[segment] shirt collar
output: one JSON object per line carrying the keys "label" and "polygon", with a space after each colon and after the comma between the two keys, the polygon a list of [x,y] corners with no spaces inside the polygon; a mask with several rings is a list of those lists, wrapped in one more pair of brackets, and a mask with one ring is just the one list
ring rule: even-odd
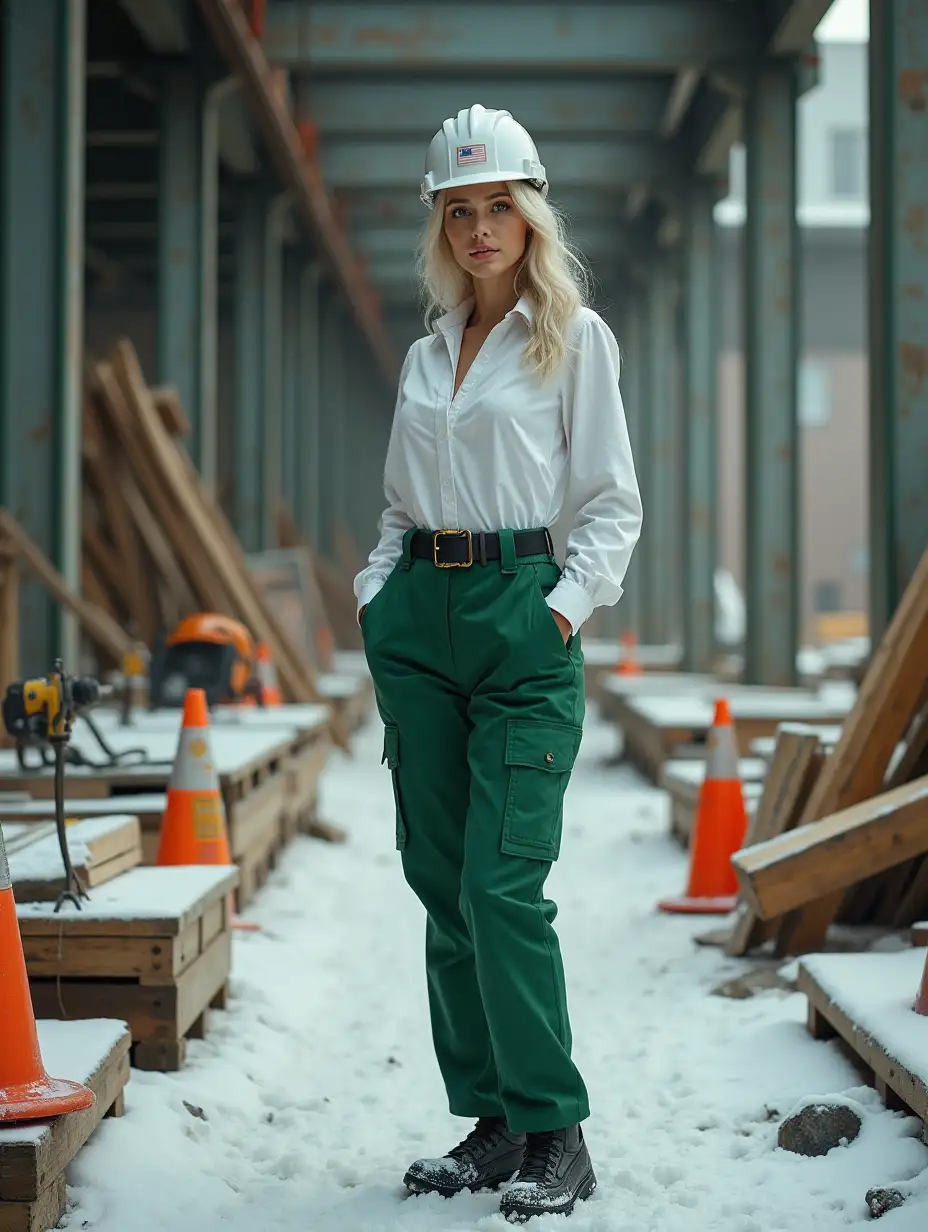
{"label": "shirt collar", "polygon": [[[475,302],[474,296],[470,296],[456,307],[435,320],[435,327],[439,332],[444,333],[464,325],[472,312]],[[526,297],[522,295],[512,310],[506,314],[506,319],[516,313],[520,315],[530,324],[533,318],[533,312],[532,305]]]}

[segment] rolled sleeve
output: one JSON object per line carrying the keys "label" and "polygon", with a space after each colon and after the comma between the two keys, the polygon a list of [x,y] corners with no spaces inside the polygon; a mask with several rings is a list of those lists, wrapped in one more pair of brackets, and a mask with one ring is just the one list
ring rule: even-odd
{"label": "rolled sleeve", "polygon": [[570,455],[568,502],[571,518],[563,577],[548,597],[549,605],[570,621],[575,633],[596,607],[614,605],[624,592],[622,584],[642,525],[642,507],[619,383],[619,347],[609,327],[593,312],[583,319],[574,342],[564,400],[564,424]]}

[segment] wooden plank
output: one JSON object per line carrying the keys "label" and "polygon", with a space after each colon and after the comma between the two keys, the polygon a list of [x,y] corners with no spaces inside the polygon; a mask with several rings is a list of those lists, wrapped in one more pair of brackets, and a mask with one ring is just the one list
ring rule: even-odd
{"label": "wooden plank", "polygon": [[[0,1198],[4,1202],[35,1202],[64,1172],[112,1106],[129,1079],[130,1034],[112,1025],[114,1041],[102,1058],[96,1058],[94,1068],[88,1073],[68,1075],[94,1090],[96,1100],[90,1108],[50,1120],[30,1123],[23,1133],[17,1133],[16,1127],[5,1127],[0,1133]],[[43,1046],[43,1056],[51,1073],[55,1073],[54,1056]],[[41,1048],[48,1027],[40,1021],[38,1027]],[[92,1024],[80,1024],[74,1035],[86,1035]],[[60,1032],[68,1032],[69,1024],[56,1024]]]}
{"label": "wooden plank", "polygon": [[[843,726],[842,735],[813,791],[803,815],[803,822],[814,822],[868,799],[879,792],[896,746],[906,732],[928,675],[928,551],[924,553],[864,676],[856,703]],[[783,924],[777,948],[784,952],[799,953],[822,947],[828,927],[839,910],[850,882],[837,882],[830,893],[806,905]]]}
{"label": "wooden plank", "polygon": [[166,434],[154,407],[134,350],[129,342],[124,339],[116,343],[111,353],[113,371],[124,397],[134,413],[142,437],[183,524],[182,538],[192,541],[201,556],[206,559],[229,599],[233,614],[244,621],[256,639],[267,643],[286,692],[296,701],[320,701],[313,686],[310,667],[292,649],[261,599],[248,574],[241,548],[231,531],[227,534],[215,506],[211,507],[192,468],[186,465],[175,444]]}
{"label": "wooden plank", "polygon": [[928,852],[928,776],[835,813],[824,819],[734,854],[732,861],[743,898],[762,919],[786,913],[840,891],[867,876],[886,869],[905,859]]}
{"label": "wooden plank", "polygon": [[[773,758],[764,785],[762,797],[749,825],[744,844],[744,849],[792,830],[799,820],[813,786],[821,771],[823,761],[818,734],[815,729],[798,724],[784,725],[779,729]],[[726,947],[726,952],[732,956],[742,956],[774,936],[779,923],[775,920],[761,921],[748,903],[741,902]]]}
{"label": "wooden plank", "polygon": [[0,1232],[46,1232],[58,1226],[67,1209],[67,1181],[66,1174],[62,1174],[53,1181],[34,1202],[0,1201]]}
{"label": "wooden plank", "polygon": [[172,386],[160,386],[151,388],[152,399],[162,423],[171,437],[182,437],[189,436],[192,430],[190,421],[183,406],[177,389]]}
{"label": "wooden plank", "polygon": [[30,569],[46,587],[55,599],[76,616],[83,629],[94,642],[118,661],[133,648],[132,641],[107,612],[72,591],[50,561],[6,510],[0,510],[0,531],[14,546]]}
{"label": "wooden plank", "polygon": [[[140,823],[137,817],[117,815],[111,818],[101,818],[75,822],[67,826],[68,843],[73,866],[81,882],[88,890],[102,885],[142,863]],[[56,830],[46,836],[36,827],[35,840],[24,849],[8,852],[14,894],[18,903],[55,900],[66,885]]]}
{"label": "wooden plank", "polygon": [[126,472],[120,478],[124,499],[133,519],[139,538],[150,558],[157,575],[157,583],[163,627],[172,629],[184,614],[194,604],[190,592],[162,529],[141,493],[133,475]]}

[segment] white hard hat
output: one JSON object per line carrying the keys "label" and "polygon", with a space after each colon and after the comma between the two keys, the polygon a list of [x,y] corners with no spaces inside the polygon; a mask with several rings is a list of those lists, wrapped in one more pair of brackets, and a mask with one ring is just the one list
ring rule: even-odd
{"label": "white hard hat", "polygon": [[420,188],[421,199],[431,210],[438,192],[451,186],[514,180],[530,180],[546,197],[548,188],[545,169],[539,160],[537,149],[530,135],[507,111],[487,109],[480,105],[474,105],[445,121],[430,143],[425,162],[425,175]]}

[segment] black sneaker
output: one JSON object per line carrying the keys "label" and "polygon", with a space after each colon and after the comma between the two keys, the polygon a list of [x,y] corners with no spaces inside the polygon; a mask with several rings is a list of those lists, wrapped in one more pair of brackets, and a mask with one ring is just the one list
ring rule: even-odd
{"label": "black sneaker", "polygon": [[570,1215],[577,1201],[587,1199],[596,1188],[596,1179],[580,1126],[576,1125],[565,1129],[528,1134],[524,1160],[515,1180],[501,1199],[501,1212],[509,1222],[522,1223],[536,1216],[548,1213]]}
{"label": "black sneaker", "polygon": [[527,1135],[509,1133],[504,1118],[484,1117],[479,1119],[473,1131],[443,1158],[421,1159],[412,1164],[404,1179],[405,1185],[415,1194],[435,1192],[450,1198],[465,1189],[474,1192],[486,1188],[496,1188],[514,1175],[522,1164]]}

